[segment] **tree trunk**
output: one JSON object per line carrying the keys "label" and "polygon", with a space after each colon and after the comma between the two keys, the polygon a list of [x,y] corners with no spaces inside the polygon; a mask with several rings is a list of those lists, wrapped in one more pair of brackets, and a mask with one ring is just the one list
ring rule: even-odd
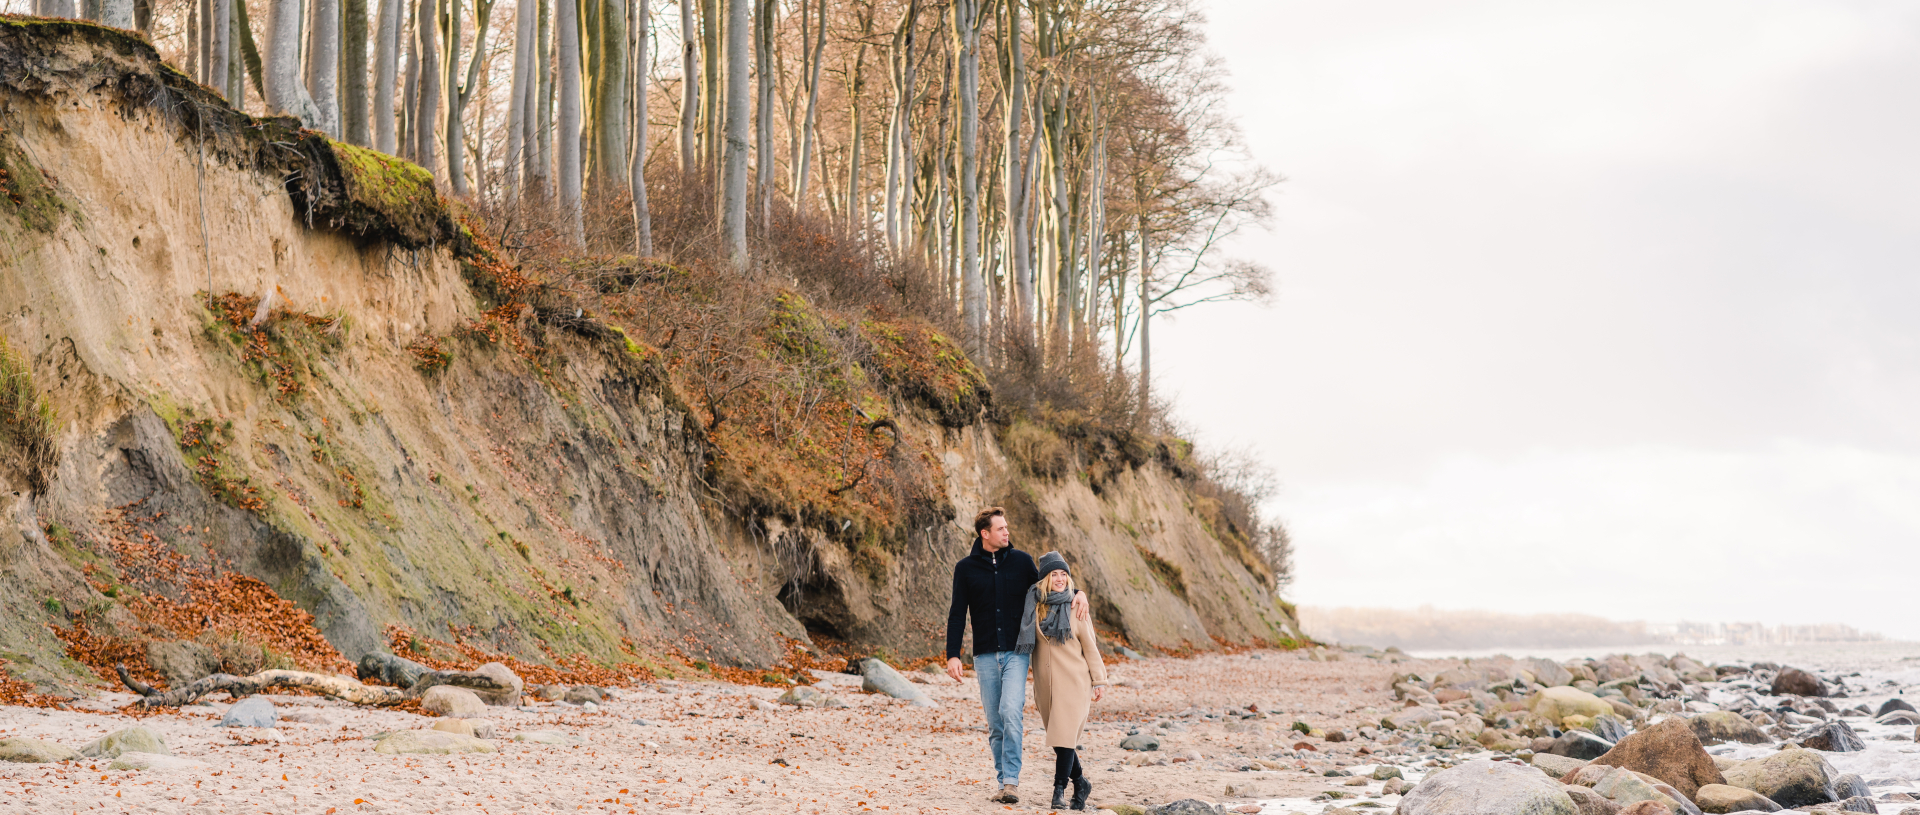
{"label": "tree trunk", "polygon": [[[445,59],[443,80],[447,102],[446,107],[446,134],[445,138],[449,185],[455,195],[465,197],[468,193],[465,165],[463,106],[464,97],[460,80],[460,70],[462,47],[462,0],[445,0],[446,6],[441,16],[445,38]],[[476,51],[483,50],[484,44],[478,40]]]}
{"label": "tree trunk", "polygon": [[223,96],[231,96],[233,91],[228,84],[231,63],[233,27],[231,23],[233,15],[231,5],[232,0],[212,0],[210,16],[211,23],[211,38],[208,48],[208,86]]}
{"label": "tree trunk", "polygon": [[226,53],[227,64],[225,94],[230,106],[238,112],[246,111],[246,83],[247,69],[245,44],[250,40],[251,33],[247,28],[247,20],[244,0],[225,0],[228,10],[226,26],[228,31]]}
{"label": "tree trunk", "polygon": [[[418,164],[417,117],[419,102],[421,71],[420,51],[414,24],[419,16],[417,5],[403,5],[402,9],[408,14],[402,33],[408,45],[403,91],[399,106],[400,143],[398,156]],[[407,0],[416,4],[425,0]]]}
{"label": "tree trunk", "polygon": [[1140,256],[1138,260],[1139,290],[1139,335],[1140,345],[1139,378],[1139,405],[1135,413],[1136,417],[1148,415],[1151,402],[1151,369],[1150,324],[1153,303],[1150,290],[1151,271],[1148,224],[1145,215],[1141,215],[1138,220]]}
{"label": "tree trunk", "polygon": [[632,29],[634,36],[633,102],[634,118],[634,145],[629,158],[629,177],[635,226],[635,249],[637,257],[644,258],[654,255],[650,223],[650,216],[644,172],[648,143],[648,98],[650,9],[648,0],[634,0],[635,19]]}
{"label": "tree trunk", "polygon": [[576,248],[584,248],[584,226],[582,206],[581,119],[582,114],[580,32],[578,0],[557,0],[557,10],[554,21],[557,35],[558,55],[557,79],[558,83],[558,163],[557,170],[560,204],[567,223],[569,241]]}
{"label": "tree trunk", "polygon": [[595,145],[591,161],[595,188],[604,196],[611,198],[620,186],[625,186],[629,163],[626,159],[628,143],[626,117],[629,103],[628,72],[629,55],[625,0],[598,0],[599,10],[600,53],[596,54],[598,72],[594,97]]}
{"label": "tree trunk", "polygon": [[1005,166],[1004,223],[1008,273],[1013,278],[1014,298],[1011,331],[1020,342],[1031,342],[1034,311],[1034,291],[1028,244],[1026,154],[1021,145],[1022,117],[1027,106],[1026,87],[1027,81],[1020,10],[1023,0],[1007,0],[1006,29],[1003,36],[1008,54],[1009,101],[1005,119]]}
{"label": "tree trunk", "polygon": [[310,48],[307,57],[306,87],[318,113],[319,121],[311,127],[337,139],[340,135],[339,118],[338,76],[340,53],[340,0],[311,0]]}
{"label": "tree trunk", "polygon": [[889,75],[895,96],[889,122],[884,199],[884,229],[889,251],[897,254],[902,248],[902,228],[906,220],[903,210],[911,208],[902,200],[900,188],[907,168],[911,166],[911,152],[908,145],[911,122],[911,110],[915,93],[914,54],[918,0],[909,0],[908,6],[896,31]]}
{"label": "tree trunk", "polygon": [[343,80],[340,86],[341,128],[344,141],[360,146],[370,146],[367,81],[368,0],[343,0],[339,75]]}
{"label": "tree trunk", "polygon": [[441,51],[438,40],[440,4],[437,0],[421,0],[415,22],[415,41],[419,59],[419,90],[413,115],[414,160],[432,175],[438,176],[438,134],[437,125],[440,117],[442,76]]}
{"label": "tree trunk", "polygon": [[265,85],[267,107],[271,113],[292,115],[308,127],[318,127],[321,122],[320,114],[301,83],[299,54],[301,19],[299,0],[271,0],[269,7],[267,74]]}
{"label": "tree trunk", "polygon": [[553,0],[535,0],[539,5],[536,33],[537,114],[534,121],[535,130],[529,146],[538,145],[530,181],[539,194],[550,198],[555,194],[552,179],[555,166],[552,145],[553,136],[556,69],[552,65],[552,50],[557,32],[552,31]]}
{"label": "tree trunk", "polygon": [[[816,36],[816,44],[812,47],[811,56],[806,68],[810,74],[807,80],[808,96],[805,108],[803,127],[803,140],[796,177],[794,192],[795,207],[802,213],[806,212],[810,200],[807,195],[810,171],[815,150],[817,111],[817,106],[826,35],[826,20],[827,0],[819,0],[819,17]],[[802,0],[802,12],[804,17],[806,0]],[[803,51],[809,46],[803,41]]]}
{"label": "tree trunk", "polygon": [[757,86],[755,114],[754,206],[764,231],[770,222],[776,159],[773,147],[774,91],[773,28],[776,0],[756,0],[754,29],[756,77]]}
{"label": "tree trunk", "polygon": [[382,152],[395,155],[397,148],[396,119],[394,94],[398,75],[398,55],[405,0],[381,0],[380,14],[375,43],[373,102],[371,113],[374,132],[374,148]]}
{"label": "tree trunk", "polygon": [[[702,16],[702,52],[703,70],[701,76],[703,88],[701,110],[703,115],[702,132],[702,167],[709,175],[703,181],[710,184],[718,180],[723,115],[721,49],[722,51],[723,23],[718,0],[700,0]],[[682,0],[690,4],[695,0]]]}
{"label": "tree trunk", "polygon": [[727,55],[725,145],[722,191],[722,235],[730,261],[737,270],[745,271],[747,263],[746,227],[747,179],[749,151],[748,128],[750,112],[748,49],[750,0],[727,0],[726,47]]}
{"label": "tree trunk", "polygon": [[958,182],[961,208],[959,273],[961,277],[963,315],[969,351],[978,354],[985,336],[986,292],[979,274],[979,214],[977,148],[978,136],[980,0],[952,0],[952,19],[959,97],[959,139],[960,162]]}
{"label": "tree trunk", "polygon": [[684,178],[692,178],[698,166],[698,131],[701,118],[700,102],[701,98],[700,90],[701,86],[699,44],[696,19],[691,9],[691,0],[681,0],[682,95],[679,128],[681,171]]}
{"label": "tree trunk", "polygon": [[524,166],[527,162],[527,123],[532,97],[532,83],[535,60],[533,44],[535,25],[536,5],[526,0],[519,0],[515,7],[515,32],[512,81],[510,88],[507,155],[503,165],[507,198],[514,201],[520,198]]}
{"label": "tree trunk", "polygon": [[131,29],[135,28],[134,0],[104,0],[101,7],[100,22],[105,25],[123,29]]}

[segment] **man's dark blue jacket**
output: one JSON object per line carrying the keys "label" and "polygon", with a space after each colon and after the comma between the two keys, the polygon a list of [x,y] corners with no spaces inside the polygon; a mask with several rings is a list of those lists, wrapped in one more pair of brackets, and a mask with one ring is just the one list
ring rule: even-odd
{"label": "man's dark blue jacket", "polygon": [[983,654],[1015,651],[1023,618],[1026,592],[1040,579],[1033,557],[1010,546],[993,553],[987,552],[976,535],[971,554],[958,562],[954,569],[952,600],[947,627],[946,652],[948,658],[958,658],[961,654],[963,627],[970,612],[973,626],[973,651],[976,657]]}

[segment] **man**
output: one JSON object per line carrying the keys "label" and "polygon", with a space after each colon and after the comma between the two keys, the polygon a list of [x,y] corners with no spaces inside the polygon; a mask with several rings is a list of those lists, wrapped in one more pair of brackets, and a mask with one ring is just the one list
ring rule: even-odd
{"label": "man", "polygon": [[[989,799],[997,803],[1018,803],[1017,787],[1020,773],[1026,684],[1031,655],[1017,650],[1027,592],[1041,579],[1033,558],[1014,548],[1003,508],[990,506],[978,513],[974,521],[975,538],[971,553],[955,565],[946,643],[947,673],[958,682],[962,679],[961,645],[967,616],[972,617],[974,663],[989,735],[989,749],[993,756],[998,789]],[[1076,619],[1089,619],[1085,594],[1077,591],[1072,605]]]}

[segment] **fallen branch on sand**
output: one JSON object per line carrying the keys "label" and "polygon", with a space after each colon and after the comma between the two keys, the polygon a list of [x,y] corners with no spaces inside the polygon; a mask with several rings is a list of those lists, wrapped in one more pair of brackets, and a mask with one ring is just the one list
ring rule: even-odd
{"label": "fallen branch on sand", "polygon": [[418,698],[430,688],[439,685],[451,685],[473,691],[491,705],[517,705],[523,688],[520,678],[498,663],[490,663],[472,671],[434,671],[423,673],[406,689],[365,684],[344,676],[288,670],[266,670],[247,676],[215,673],[173,689],[162,691],[132,677],[124,665],[116,665],[116,673],[128,688],[143,697],[138,704],[145,708],[187,706],[210,694],[224,691],[235,697],[253,695],[275,688],[298,688],[359,705],[390,706]]}

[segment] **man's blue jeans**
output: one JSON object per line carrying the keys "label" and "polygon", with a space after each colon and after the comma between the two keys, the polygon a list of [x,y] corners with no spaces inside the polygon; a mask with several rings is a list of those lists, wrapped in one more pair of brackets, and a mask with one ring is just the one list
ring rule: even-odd
{"label": "man's blue jeans", "polygon": [[1018,785],[1021,767],[1025,694],[1030,655],[1011,652],[998,652],[976,656],[974,666],[980,690],[989,736],[989,748],[993,758],[998,781],[1002,785]]}

